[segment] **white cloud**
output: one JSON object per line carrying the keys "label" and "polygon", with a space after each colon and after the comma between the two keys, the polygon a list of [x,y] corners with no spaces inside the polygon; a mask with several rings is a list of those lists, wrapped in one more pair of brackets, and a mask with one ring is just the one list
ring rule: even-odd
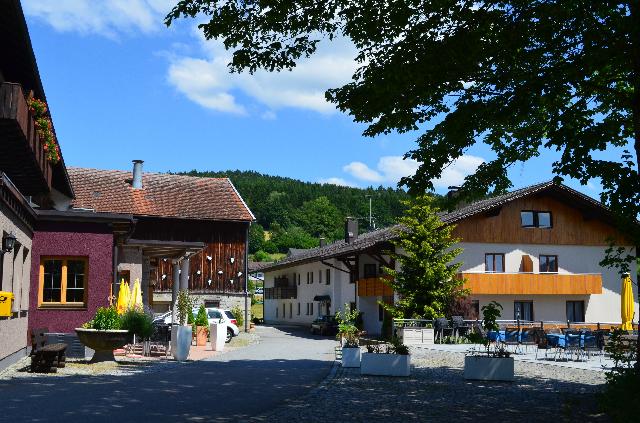
{"label": "white cloud", "polygon": [[469,175],[475,172],[479,165],[485,162],[483,158],[471,155],[463,155],[443,170],[440,178],[433,181],[435,189],[442,188],[446,189],[449,186],[456,185],[460,185],[464,183],[464,178]]}
{"label": "white cloud", "polygon": [[365,164],[361,162],[356,161],[348,164],[343,167],[343,171],[348,173],[357,179],[369,182],[382,182],[385,178],[381,174],[374,170],[370,168]]}
{"label": "white cloud", "polygon": [[[357,66],[353,59],[356,54],[355,49],[346,41],[323,42],[316,53],[310,59],[302,59],[292,71],[270,72],[259,70],[252,75],[246,72],[230,74],[228,66],[232,56],[219,41],[206,41],[199,30],[194,30],[195,35],[200,41],[203,57],[194,57],[186,52],[182,53],[176,51],[166,55],[170,62],[168,82],[188,98],[204,107],[217,111],[236,113],[256,108],[265,109],[272,113],[266,116],[274,117],[277,110],[284,108],[295,108],[309,110],[325,114],[331,114],[336,112],[335,106],[325,100],[324,93],[329,88],[340,86],[349,81]],[[243,98],[242,104],[237,98]]]}
{"label": "white cloud", "polygon": [[318,182],[322,184],[331,184],[341,186],[351,187],[355,187],[356,185],[347,181],[342,178],[334,177],[329,177],[331,178],[320,179]]}
{"label": "white cloud", "polygon": [[62,32],[77,32],[84,35],[89,34],[95,34],[111,38],[117,38],[119,34],[136,32],[151,33],[163,27],[164,16],[170,11],[176,1],[170,0],[103,0],[99,1],[91,0],[22,0],[25,14],[41,20],[52,26],[56,30]]}
{"label": "white cloud", "polygon": [[[410,159],[405,159],[401,156],[384,156],[379,159],[375,170],[361,162],[352,162],[344,166],[343,170],[355,178],[361,180],[368,182],[391,184],[397,184],[401,178],[414,175],[420,165],[417,161]],[[478,166],[485,161],[480,157],[469,155],[463,155],[443,170],[441,177],[433,181],[435,189],[446,188],[451,185],[461,185],[464,181],[464,177],[475,172]]]}

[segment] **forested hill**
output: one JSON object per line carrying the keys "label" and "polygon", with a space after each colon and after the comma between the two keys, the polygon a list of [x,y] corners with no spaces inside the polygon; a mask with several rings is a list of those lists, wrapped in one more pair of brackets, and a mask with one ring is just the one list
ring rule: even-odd
{"label": "forested hill", "polygon": [[[408,197],[403,190],[379,187],[363,189],[326,184],[305,182],[291,178],[266,175],[252,171],[223,171],[217,172],[192,170],[181,174],[203,177],[229,177],[256,217],[258,225],[273,233],[273,241],[277,241],[288,233],[296,238],[306,238],[306,243],[294,238],[285,240],[291,245],[277,245],[276,248],[281,251],[291,247],[307,247],[320,236],[333,240],[342,237],[344,218],[348,216],[358,217],[362,232],[369,230],[369,199],[365,196],[372,195],[372,212],[376,228],[392,224],[401,215],[403,207],[400,201]],[[253,245],[252,250],[261,249],[259,245]],[[267,245],[267,249],[274,249],[274,245]]]}

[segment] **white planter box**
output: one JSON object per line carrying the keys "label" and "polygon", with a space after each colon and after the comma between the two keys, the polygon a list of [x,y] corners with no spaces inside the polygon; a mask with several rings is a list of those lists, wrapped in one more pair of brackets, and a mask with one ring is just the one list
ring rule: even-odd
{"label": "white planter box", "polygon": [[225,344],[227,331],[227,327],[226,323],[214,323],[210,325],[210,337],[211,347],[213,351],[223,351]]}
{"label": "white planter box", "polygon": [[175,345],[175,349],[172,349],[172,354],[176,360],[181,361],[186,361],[189,355],[190,348],[192,340],[192,326],[183,326],[177,325],[172,327],[172,339],[175,332],[175,344],[172,341],[172,347]]}
{"label": "white planter box", "polygon": [[342,367],[349,368],[355,368],[360,367],[361,357],[361,352],[360,348],[346,348],[342,347]]}
{"label": "white planter box", "polygon": [[411,355],[366,353],[362,354],[361,367],[361,374],[366,375],[397,376],[410,376],[410,363]]}
{"label": "white planter box", "polygon": [[406,345],[417,345],[434,344],[434,328],[416,328],[406,327],[399,330],[399,335],[402,340],[402,343]]}
{"label": "white planter box", "polygon": [[506,358],[497,358],[482,356],[465,356],[464,377],[466,379],[492,381],[514,381],[514,360],[512,357]]}

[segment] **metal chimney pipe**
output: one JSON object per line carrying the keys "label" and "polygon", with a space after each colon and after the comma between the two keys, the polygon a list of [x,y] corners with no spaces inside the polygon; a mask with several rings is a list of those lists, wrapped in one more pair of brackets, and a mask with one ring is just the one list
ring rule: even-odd
{"label": "metal chimney pipe", "polygon": [[143,187],[142,175],[143,171],[143,160],[133,160],[133,172],[132,187],[135,189],[142,189]]}
{"label": "metal chimney pipe", "polygon": [[347,217],[345,220],[345,242],[350,244],[355,241],[358,236],[358,223],[357,218]]}
{"label": "metal chimney pipe", "polygon": [[326,239],[324,237],[320,237],[319,240],[319,246],[322,247],[326,246]]}

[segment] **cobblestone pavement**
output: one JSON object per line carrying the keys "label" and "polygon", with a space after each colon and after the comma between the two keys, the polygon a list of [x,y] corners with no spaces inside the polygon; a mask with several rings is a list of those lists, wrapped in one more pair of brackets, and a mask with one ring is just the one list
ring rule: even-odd
{"label": "cobblestone pavement", "polygon": [[464,354],[426,350],[414,352],[412,375],[408,378],[361,376],[358,369],[345,369],[337,367],[335,375],[313,392],[282,407],[269,416],[271,421],[324,422],[332,421],[353,422],[404,422],[485,421],[499,422],[534,421],[608,421],[604,416],[597,414],[595,396],[605,381],[603,372],[558,367],[543,364],[524,362],[515,362],[516,381],[512,383],[468,381],[463,380]]}
{"label": "cobblestone pavement", "polygon": [[119,366],[113,366],[116,374],[84,375],[71,375],[64,377],[52,377],[45,375],[33,375],[0,380],[0,393],[1,403],[0,422],[119,422],[180,422],[187,421],[232,422],[244,421],[277,408],[287,398],[302,396],[318,385],[327,375],[333,361],[335,339],[310,336],[307,329],[280,327],[258,327],[259,342],[202,360],[181,363],[173,362],[150,366],[155,370],[123,373]]}

